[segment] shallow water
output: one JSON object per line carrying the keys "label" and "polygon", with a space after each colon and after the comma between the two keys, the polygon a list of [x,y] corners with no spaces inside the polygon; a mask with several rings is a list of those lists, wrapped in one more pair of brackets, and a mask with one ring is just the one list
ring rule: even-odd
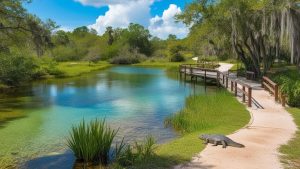
{"label": "shallow water", "polygon": [[[45,156],[59,152],[64,152],[66,148],[65,140],[72,125],[78,123],[83,119],[88,120],[96,118],[105,118],[110,125],[115,128],[119,128],[118,138],[125,137],[126,141],[140,140],[150,134],[154,136],[159,143],[164,142],[177,136],[177,133],[168,128],[164,128],[163,121],[169,115],[181,109],[184,105],[185,98],[190,95],[196,93],[205,93],[205,87],[200,85],[182,84],[177,80],[168,76],[163,69],[131,67],[114,67],[104,71],[92,73],[81,77],[75,78],[43,81],[35,83],[28,87],[0,96],[2,107],[21,110],[25,113],[25,118],[15,119],[0,126],[0,163],[7,158],[12,158],[18,161],[27,161],[28,159],[37,158],[26,164],[39,168],[46,163]],[[63,164],[70,163],[72,155],[68,152],[64,153],[66,160]],[[208,88],[207,91],[214,91],[214,89]],[[59,158],[52,158],[56,159],[64,159],[58,155]]]}

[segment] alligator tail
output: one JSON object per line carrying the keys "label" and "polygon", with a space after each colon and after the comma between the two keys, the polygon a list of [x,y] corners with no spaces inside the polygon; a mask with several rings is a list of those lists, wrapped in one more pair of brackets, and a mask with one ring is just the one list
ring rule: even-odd
{"label": "alligator tail", "polygon": [[234,142],[232,146],[235,147],[242,148],[246,147],[242,144],[241,144]]}

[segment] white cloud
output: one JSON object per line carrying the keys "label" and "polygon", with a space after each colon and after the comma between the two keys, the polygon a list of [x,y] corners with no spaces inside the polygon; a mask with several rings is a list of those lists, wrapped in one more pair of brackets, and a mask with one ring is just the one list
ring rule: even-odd
{"label": "white cloud", "polygon": [[139,1],[137,0],[76,0],[74,1],[79,2],[84,5],[98,7],[110,5],[122,4],[126,4],[129,2]]}
{"label": "white cloud", "polygon": [[182,12],[181,9],[174,4],[170,4],[169,8],[164,11],[162,16],[161,17],[156,15],[155,17],[151,18],[150,22],[150,26],[148,28],[152,35],[165,39],[167,38],[169,34],[175,34],[178,38],[182,38],[186,37],[189,31],[189,27],[188,29],[183,23],[176,23],[174,17],[176,14],[180,14]]}
{"label": "white cloud", "polygon": [[120,3],[108,5],[109,9],[105,14],[106,15],[99,16],[95,24],[88,26],[98,31],[99,34],[103,34],[105,31],[106,27],[111,26],[114,28],[118,27],[123,28],[127,27],[130,23],[138,23],[144,26],[148,26],[149,25],[149,21],[151,17],[150,14],[150,7],[152,3],[152,0],[130,0],[132,1],[127,1],[125,5]]}
{"label": "white cloud", "polygon": [[66,32],[71,32],[75,29],[74,28],[68,27],[61,26],[63,27],[59,27],[56,31],[62,30]]}
{"label": "white cloud", "polygon": [[169,34],[175,34],[179,38],[184,38],[188,34],[189,30],[183,23],[176,23],[174,17],[176,14],[180,14],[182,12],[181,9],[174,4],[170,4],[169,8],[165,10],[161,16],[156,15],[155,17],[151,18],[150,11],[151,6],[155,0],[101,0],[75,0],[87,5],[99,6],[108,5],[109,10],[103,15],[99,16],[94,24],[87,26],[96,30],[101,36],[105,31],[107,26],[111,26],[114,28],[126,28],[131,23],[137,23],[147,27],[152,35],[163,39],[167,38]]}

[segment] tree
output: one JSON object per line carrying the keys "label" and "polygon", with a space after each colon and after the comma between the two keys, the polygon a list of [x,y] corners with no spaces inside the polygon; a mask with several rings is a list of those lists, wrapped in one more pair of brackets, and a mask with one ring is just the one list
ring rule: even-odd
{"label": "tree", "polygon": [[177,36],[172,34],[169,34],[167,39],[168,41],[172,41],[177,40]]}
{"label": "tree", "polygon": [[89,29],[85,26],[81,26],[83,27],[79,27],[73,30],[73,33],[74,35],[82,37],[89,33]]}
{"label": "tree", "polygon": [[142,26],[138,24],[135,24],[131,23],[128,28],[129,29],[125,30],[125,37],[131,49],[138,49],[140,53],[150,56],[152,53],[152,48],[149,38],[150,40],[151,36],[149,32],[150,31],[146,29]]}
{"label": "tree", "polygon": [[[260,0],[222,0],[218,1],[202,0],[198,0],[188,5],[183,13],[176,18],[187,24],[193,24],[191,33],[195,30],[199,30],[203,31],[201,35],[208,41],[207,45],[212,45],[217,54],[225,50],[230,51],[224,42],[224,38],[227,42],[231,41],[231,44],[235,52],[244,64],[247,70],[255,72],[256,75],[259,76],[267,72],[271,66],[275,58],[279,57],[288,51],[291,53],[291,60],[296,62],[299,64],[300,57],[299,42],[300,37],[299,22],[299,6],[295,5],[295,1],[269,0],[262,1]],[[289,39],[290,43],[286,44],[284,39]],[[290,30],[286,31],[285,26]],[[288,36],[284,32],[288,32]],[[264,71],[260,71],[262,67]]]}
{"label": "tree", "polygon": [[110,26],[106,28],[106,30],[105,34],[108,34],[108,43],[107,41],[108,45],[112,46],[110,45],[112,45],[114,41],[114,37],[113,34],[114,32],[112,27]]}
{"label": "tree", "polygon": [[56,33],[52,36],[54,44],[57,45],[66,45],[70,43],[70,39],[68,35],[65,31],[61,30],[60,30],[56,32],[54,32]]}

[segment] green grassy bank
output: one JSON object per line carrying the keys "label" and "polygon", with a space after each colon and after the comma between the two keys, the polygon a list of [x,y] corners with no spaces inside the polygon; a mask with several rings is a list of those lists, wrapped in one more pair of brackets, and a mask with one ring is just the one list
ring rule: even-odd
{"label": "green grassy bank", "polygon": [[109,67],[112,66],[112,65],[107,62],[99,62],[94,64],[94,63],[91,64],[87,62],[60,62],[59,64],[58,62],[57,69],[62,73],[61,77],[72,77],[79,76],[83,74],[93,72],[91,71],[101,70]]}
{"label": "green grassy bank", "polygon": [[[288,142],[288,144],[280,147],[280,152],[285,155],[282,155],[281,157],[281,161],[284,163],[285,167],[285,168],[294,169],[299,169],[300,167],[300,133],[299,129],[296,133],[294,138]],[[293,117],[296,124],[297,124],[298,128],[300,127],[300,109],[298,108],[288,108],[287,110],[290,112]]]}
{"label": "green grassy bank", "polygon": [[214,94],[187,97],[185,108],[166,119],[166,123],[167,123],[182,133],[181,137],[165,144],[160,145],[156,150],[156,155],[146,162],[142,164],[137,165],[136,168],[169,168],[172,166],[190,161],[192,157],[204,149],[205,146],[202,143],[198,138],[199,135],[203,133],[214,133],[229,134],[245,126],[250,121],[250,115],[246,108],[235,99],[233,95],[226,91],[222,90]]}

